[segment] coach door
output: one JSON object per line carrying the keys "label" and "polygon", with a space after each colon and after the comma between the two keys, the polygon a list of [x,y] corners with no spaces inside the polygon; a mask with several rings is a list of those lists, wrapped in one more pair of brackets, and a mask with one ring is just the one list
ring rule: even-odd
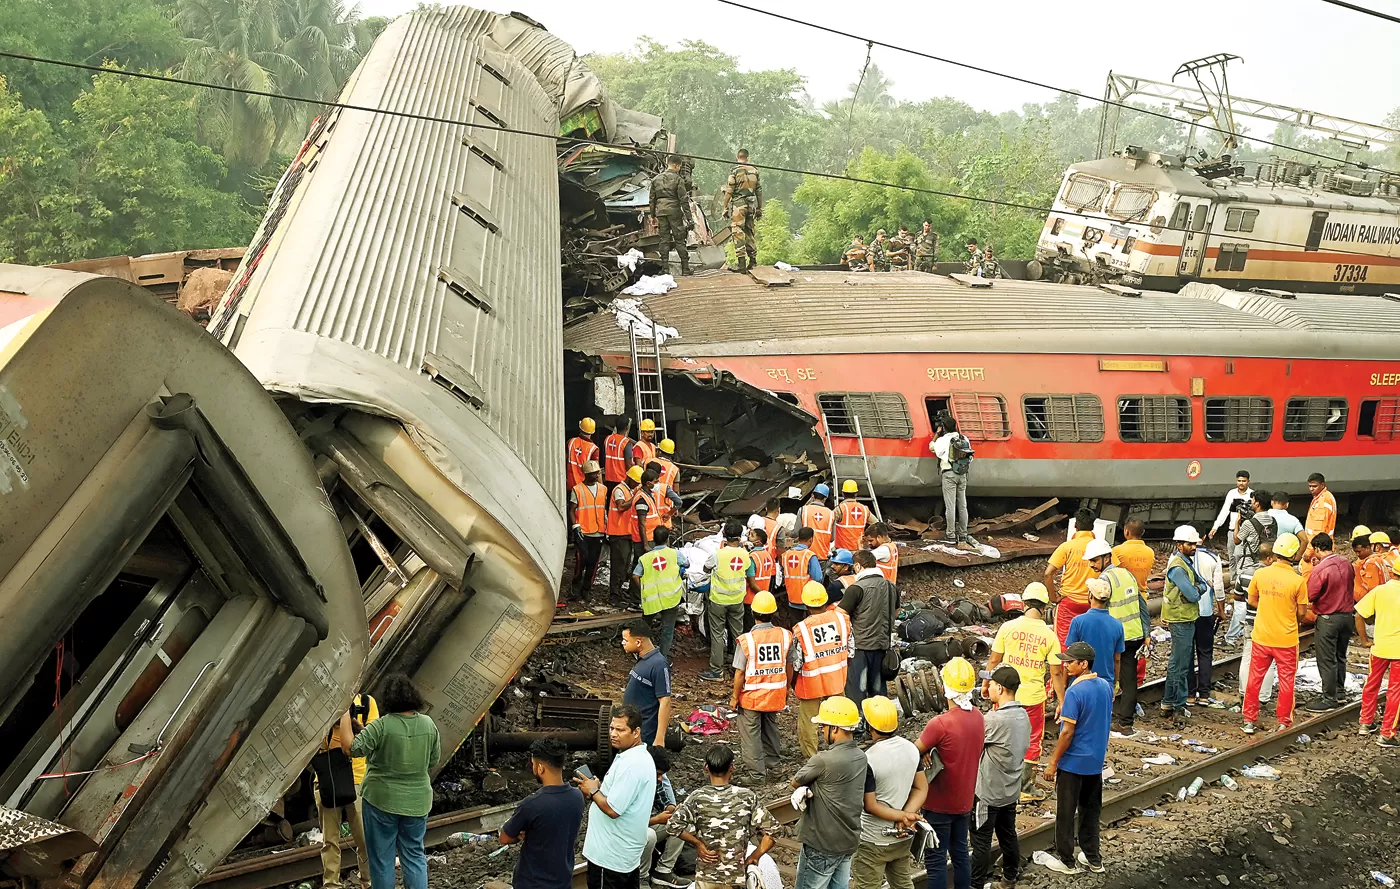
{"label": "coach door", "polygon": [[[1199,276],[1204,258],[1206,243],[1206,236],[1210,213],[1210,201],[1202,201],[1190,205],[1189,215],[1186,221],[1186,230],[1183,236],[1183,243],[1178,272],[1179,276]],[[1177,207],[1188,206],[1188,202],[1184,200]]]}

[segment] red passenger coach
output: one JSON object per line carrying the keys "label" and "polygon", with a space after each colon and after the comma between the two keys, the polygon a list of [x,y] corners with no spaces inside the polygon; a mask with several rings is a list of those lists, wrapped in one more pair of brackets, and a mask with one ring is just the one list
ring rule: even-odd
{"label": "red passenger coach", "polygon": [[[1400,302],[1386,297],[1231,291],[1198,282],[1178,293],[901,273],[796,272],[788,284],[770,285],[734,273],[682,280],[679,289],[643,301],[647,315],[681,334],[662,348],[668,374],[730,375],[810,411],[842,477],[861,475],[861,438],[878,495],[929,495],[938,485],[938,464],[929,452],[933,416],[950,409],[977,452],[968,492],[979,497],[1066,496],[1133,502],[1217,497],[1245,467],[1259,486],[1302,493],[1308,473],[1322,472],[1337,493],[1400,490]],[[565,348],[592,357],[599,373],[630,373],[630,344],[613,317],[593,317],[565,332]]]}

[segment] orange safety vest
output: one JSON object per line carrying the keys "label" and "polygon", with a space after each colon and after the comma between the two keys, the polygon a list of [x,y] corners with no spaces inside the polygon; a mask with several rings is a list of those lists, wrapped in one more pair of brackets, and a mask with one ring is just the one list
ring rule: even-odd
{"label": "orange safety vest", "polygon": [[[608,501],[607,524],[607,533],[612,536],[630,536],[636,539],[635,514],[633,508],[636,498],[636,492],[625,482],[619,482],[612,492]],[[618,506],[618,492],[623,492],[623,506]]]}
{"label": "orange safety vest", "polygon": [[834,544],[837,549],[846,549],[853,552],[861,548],[860,544],[869,515],[868,509],[855,500],[844,500],[838,506],[835,512],[835,523]]}
{"label": "orange safety vest", "polygon": [[658,523],[672,529],[673,517],[675,513],[675,507],[667,495],[670,488],[665,482],[658,480],[652,490],[652,496],[655,502],[658,513]]}
{"label": "orange safety vest", "polygon": [[855,575],[842,575],[837,577],[837,580],[842,584],[843,588],[847,589],[857,581]]}
{"label": "orange safety vest", "polygon": [[896,544],[892,540],[883,544],[887,549],[890,554],[890,559],[886,561],[877,560],[876,566],[890,583],[896,583],[897,579],[899,559],[899,552]]}
{"label": "orange safety vest", "polygon": [[662,466],[662,473],[658,480],[665,483],[669,488],[673,489],[677,486],[679,475],[679,470],[675,463],[658,454],[654,460]]}
{"label": "orange safety vest", "polygon": [[778,520],[762,517],[767,538],[766,548],[771,558],[776,562],[778,557],[777,538],[777,533],[779,526]]}
{"label": "orange safety vest", "polygon": [[792,634],[787,630],[777,626],[755,628],[739,637],[739,644],[745,654],[744,679],[739,698],[740,709],[758,712],[780,712],[786,707],[787,682],[785,665],[792,646]]}
{"label": "orange safety vest", "polygon": [[803,588],[810,578],[809,569],[811,557],[815,554],[813,550],[806,548],[793,548],[787,550],[783,553],[782,560],[785,582],[789,603],[796,605],[802,605],[801,597]]}
{"label": "orange safety vest", "polygon": [[626,478],[627,462],[627,456],[632,440],[626,436],[619,433],[612,433],[606,437],[604,445],[605,471],[604,479],[610,483],[620,483]]}
{"label": "orange safety vest", "polygon": [[810,503],[800,509],[798,527],[811,527],[815,533],[811,547],[812,552],[821,560],[829,559],[833,535],[834,514],[830,508]]}
{"label": "orange safety vest", "polygon": [[[662,518],[660,511],[655,499],[645,491],[639,491],[633,501],[634,506],[639,500],[647,505],[647,515],[645,521],[645,526],[647,533],[647,539],[650,540],[656,528],[661,524]],[[631,526],[632,541],[637,542],[642,542],[641,529],[636,520],[634,511]]]}
{"label": "orange safety vest", "polygon": [[576,517],[581,533],[585,535],[596,535],[605,533],[608,526],[608,491],[604,485],[598,484],[596,494],[588,485],[580,483],[573,488],[574,497],[576,502]]}
{"label": "orange safety vest", "polygon": [[819,699],[844,693],[848,662],[854,647],[850,617],[839,609],[832,609],[824,613],[811,615],[799,622],[795,628],[797,641],[803,655],[795,685],[796,697],[805,700]]}
{"label": "orange safety vest", "polygon": [[568,447],[567,466],[567,480],[570,488],[583,482],[584,476],[582,469],[583,463],[589,460],[596,460],[598,455],[598,448],[593,442],[585,438],[576,436],[570,440]]}
{"label": "orange safety vest", "polygon": [[636,465],[642,466],[644,470],[649,463],[655,460],[657,452],[655,443],[639,439],[635,443],[633,449],[634,454],[637,449],[641,449],[643,457]]}
{"label": "orange safety vest", "polygon": [[[749,552],[755,568],[754,580],[756,588],[762,591],[770,590],[772,581],[775,575],[775,560],[766,548],[759,548]],[[752,604],[754,592],[747,592],[745,599],[745,604]]]}

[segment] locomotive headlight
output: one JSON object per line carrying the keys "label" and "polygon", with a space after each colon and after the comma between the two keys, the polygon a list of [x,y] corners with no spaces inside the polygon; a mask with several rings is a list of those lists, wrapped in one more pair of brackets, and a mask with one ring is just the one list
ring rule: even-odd
{"label": "locomotive headlight", "polygon": [[1064,218],[1055,218],[1052,224],[1050,232],[1052,236],[1059,236],[1065,224]]}
{"label": "locomotive headlight", "polygon": [[1090,227],[1085,227],[1083,234],[1083,241],[1088,244],[1097,244],[1103,239],[1104,231]]}
{"label": "locomotive headlight", "polygon": [[1120,249],[1120,253],[1127,254],[1131,253],[1137,240],[1133,237],[1128,237],[1123,243]]}

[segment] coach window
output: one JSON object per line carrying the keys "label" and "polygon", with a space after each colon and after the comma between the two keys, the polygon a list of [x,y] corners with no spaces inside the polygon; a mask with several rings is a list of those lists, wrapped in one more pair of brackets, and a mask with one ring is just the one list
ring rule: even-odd
{"label": "coach window", "polygon": [[1209,205],[1204,203],[1196,206],[1192,215],[1190,227],[1191,231],[1198,232],[1205,230],[1209,209]]}
{"label": "coach window", "polygon": [[1289,399],[1286,405],[1283,432],[1283,437],[1286,441],[1305,442],[1337,441],[1343,438],[1347,427],[1348,404],[1346,398],[1326,397],[1297,397]]}
{"label": "coach window", "polygon": [[1232,208],[1226,211],[1225,232],[1253,232],[1259,211],[1255,209]]}
{"label": "coach window", "polygon": [[[988,393],[955,393],[948,397],[948,408],[957,422],[959,431],[971,440],[1004,440],[1010,437],[1009,422],[1005,399],[1000,395]],[[928,401],[931,408],[939,399],[933,398]],[[931,412],[931,422],[935,415]]]}
{"label": "coach window", "polygon": [[1118,397],[1117,403],[1120,438],[1123,442],[1149,443],[1185,442],[1191,438],[1192,424],[1190,403],[1187,398],[1179,396],[1131,395]]}
{"label": "coach window", "polygon": [[818,393],[818,402],[827,431],[834,436],[854,436],[858,433],[866,438],[884,438],[907,439],[912,438],[912,426],[906,400],[899,392],[876,392],[872,393]]}
{"label": "coach window", "polygon": [[1357,437],[1364,439],[1389,442],[1400,438],[1400,398],[1388,397],[1361,400],[1358,412]]}
{"label": "coach window", "polygon": [[1240,396],[1209,398],[1205,399],[1205,437],[1208,442],[1264,442],[1270,438],[1273,419],[1273,406],[1271,398]]}
{"label": "coach window", "polygon": [[1028,439],[1039,442],[1101,442],[1104,436],[1104,420],[1101,400],[1094,394],[1037,394],[1023,396],[1022,405]]}

